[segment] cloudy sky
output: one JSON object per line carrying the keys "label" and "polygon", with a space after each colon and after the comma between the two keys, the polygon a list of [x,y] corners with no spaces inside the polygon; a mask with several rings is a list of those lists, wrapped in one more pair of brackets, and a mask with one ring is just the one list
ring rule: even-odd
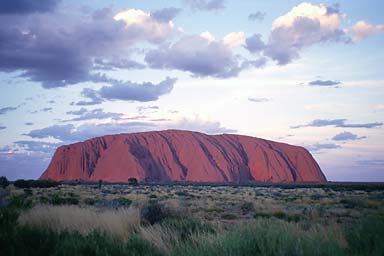
{"label": "cloudy sky", "polygon": [[330,181],[384,181],[384,15],[384,2],[380,0],[352,1],[313,1],[309,2],[274,0],[265,1],[205,0],[179,0],[169,1],[135,0],[108,1],[102,0],[85,1],[71,0],[7,0],[0,3],[0,174],[12,179],[25,178],[37,178],[45,169],[56,147],[62,145],[106,134],[168,129],[187,129],[212,134],[227,133],[244,134],[303,146],[311,151]]}

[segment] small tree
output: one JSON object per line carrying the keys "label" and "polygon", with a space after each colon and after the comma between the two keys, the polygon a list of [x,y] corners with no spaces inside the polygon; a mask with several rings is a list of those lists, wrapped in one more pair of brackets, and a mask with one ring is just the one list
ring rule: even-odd
{"label": "small tree", "polygon": [[131,185],[137,185],[138,184],[138,180],[136,178],[132,177],[128,179],[128,184]]}
{"label": "small tree", "polygon": [[100,189],[103,181],[100,179],[98,183],[98,185],[99,189]]}
{"label": "small tree", "polygon": [[1,176],[0,179],[0,187],[6,188],[10,183],[6,177],[5,176]]}

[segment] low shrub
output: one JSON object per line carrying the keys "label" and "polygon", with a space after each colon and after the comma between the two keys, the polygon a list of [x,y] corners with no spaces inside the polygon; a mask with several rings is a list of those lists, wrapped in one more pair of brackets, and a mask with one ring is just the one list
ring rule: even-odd
{"label": "low shrub", "polygon": [[58,193],[54,193],[56,194],[52,194],[48,200],[52,205],[63,205],[67,204],[71,205],[75,205],[79,204],[79,200],[78,196],[74,195],[75,194],[70,194],[63,196]]}
{"label": "low shrub", "polygon": [[240,209],[241,208],[243,214],[247,214],[253,211],[254,211],[254,204],[251,202],[245,202],[241,205]]}
{"label": "low shrub", "polygon": [[177,191],[176,190],[175,195],[179,196],[183,196],[184,197],[189,196],[188,192],[186,191]]}
{"label": "low shrub", "polygon": [[344,205],[344,207],[349,209],[358,208],[365,208],[366,206],[366,202],[364,200],[356,198],[345,198],[340,200],[340,203]]}
{"label": "low shrub", "polygon": [[221,217],[222,219],[229,220],[233,220],[238,218],[239,217],[235,214],[229,213],[224,213],[226,214],[222,214]]}

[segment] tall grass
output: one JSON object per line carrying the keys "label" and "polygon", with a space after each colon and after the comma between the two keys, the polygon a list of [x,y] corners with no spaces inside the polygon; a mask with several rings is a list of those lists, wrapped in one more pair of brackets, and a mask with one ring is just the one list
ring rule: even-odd
{"label": "tall grass", "polygon": [[204,234],[196,237],[190,241],[182,244],[175,248],[171,255],[208,255],[218,256],[255,255],[272,256],[280,255],[344,255],[342,245],[337,241],[338,234],[332,234],[333,230],[319,229],[313,229],[306,231],[302,230],[298,225],[274,219],[265,219],[261,218],[252,222],[240,224],[232,230],[225,231],[217,234]]}
{"label": "tall grass", "polygon": [[151,226],[141,227],[139,233],[141,238],[147,241],[164,253],[169,253],[173,248],[173,247],[179,243],[179,238],[177,233],[173,230],[167,226],[164,226],[157,224]]}
{"label": "tall grass", "polygon": [[94,231],[99,231],[120,239],[126,240],[140,225],[140,213],[138,209],[134,208],[121,208],[117,210],[111,210],[97,211],[96,209],[88,208],[83,208],[76,206],[37,206],[22,213],[18,220],[19,224],[37,228],[51,230],[57,232],[67,231],[68,232],[77,232],[83,235],[86,235]]}

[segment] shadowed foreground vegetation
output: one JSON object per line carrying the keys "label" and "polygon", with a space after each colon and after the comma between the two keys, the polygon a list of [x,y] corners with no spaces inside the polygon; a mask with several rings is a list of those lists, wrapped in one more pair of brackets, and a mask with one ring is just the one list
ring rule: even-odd
{"label": "shadowed foreground vegetation", "polygon": [[361,190],[303,187],[284,189],[280,187],[218,186],[200,186],[178,185],[171,186],[145,185],[104,185],[100,189],[98,185],[60,185],[56,187],[38,187],[18,188],[10,185],[0,189],[0,246],[2,255],[384,255],[384,218],[384,190]]}

